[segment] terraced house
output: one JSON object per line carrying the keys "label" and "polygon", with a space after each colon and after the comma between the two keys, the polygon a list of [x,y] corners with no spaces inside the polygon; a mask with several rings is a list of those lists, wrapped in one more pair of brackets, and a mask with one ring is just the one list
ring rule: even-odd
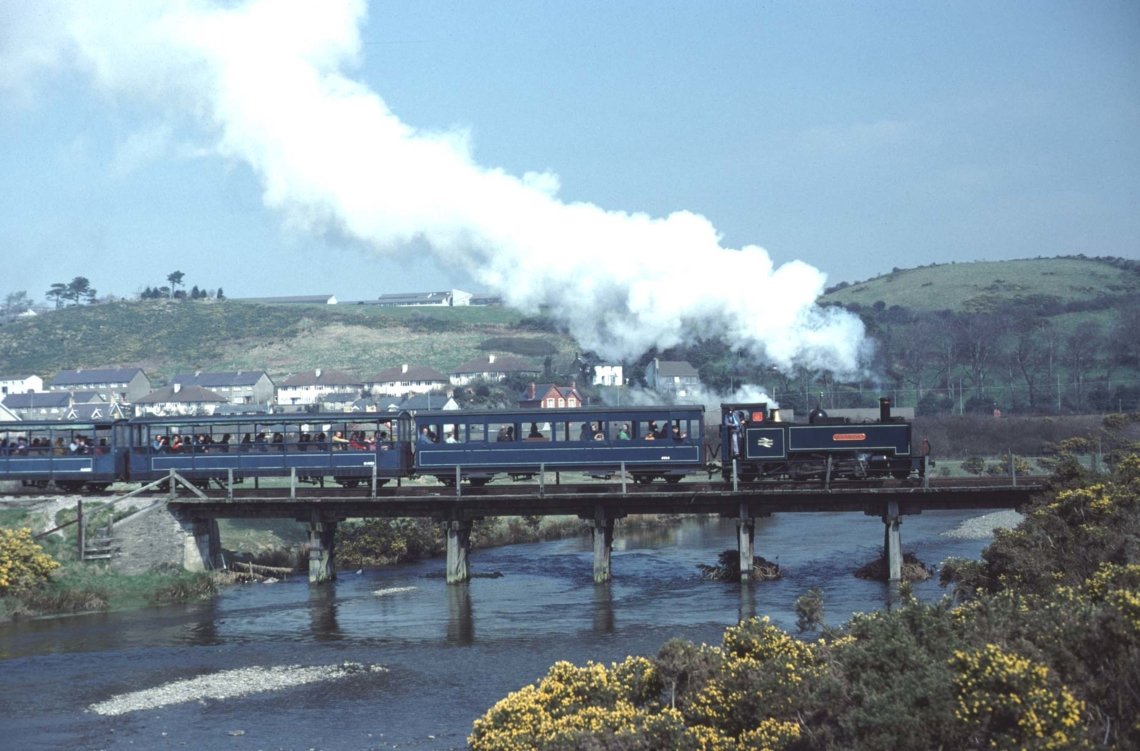
{"label": "terraced house", "polygon": [[334,394],[359,396],[365,388],[361,378],[342,371],[323,369],[319,368],[289,376],[278,386],[276,398],[277,405],[285,409],[292,408],[303,410],[307,407],[320,404],[327,397]]}
{"label": "terraced house", "polygon": [[197,371],[192,374],[176,374],[171,380],[171,385],[202,387],[221,397],[229,404],[256,405],[267,408],[273,403],[276,391],[275,383],[263,369],[231,372],[205,372]]}
{"label": "terraced house", "polygon": [[141,368],[104,368],[62,370],[48,383],[48,391],[95,391],[107,402],[131,403],[151,392],[153,388],[151,381]]}

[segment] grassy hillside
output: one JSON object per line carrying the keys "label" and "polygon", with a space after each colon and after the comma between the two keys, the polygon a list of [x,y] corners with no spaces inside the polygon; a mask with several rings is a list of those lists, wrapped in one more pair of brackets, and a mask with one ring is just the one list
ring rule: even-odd
{"label": "grassy hillside", "polygon": [[1013,303],[1042,306],[1088,303],[1094,308],[1097,303],[1140,296],[1140,273],[1124,264],[1116,265],[1108,260],[1071,257],[938,265],[897,271],[866,281],[835,288],[822,298],[826,302],[849,306],[871,307],[880,300],[888,307],[896,305],[917,310],[950,310],[956,312],[985,312]]}
{"label": "grassy hillside", "polygon": [[227,301],[135,301],[66,308],[0,327],[0,373],[34,372],[47,378],[64,368],[116,365],[142,367],[152,378],[165,379],[174,373],[195,370],[267,369],[274,378],[317,367],[346,370],[365,377],[383,368],[405,363],[428,365],[446,373],[464,361],[488,351],[517,353],[541,364],[545,356],[572,358],[576,347],[569,337],[534,329],[520,313],[502,308],[410,308],[384,309],[371,306],[276,306]]}

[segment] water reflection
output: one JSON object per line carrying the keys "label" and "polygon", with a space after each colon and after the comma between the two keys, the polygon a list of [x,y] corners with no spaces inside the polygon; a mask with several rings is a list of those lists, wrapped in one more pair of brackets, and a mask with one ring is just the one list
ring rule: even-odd
{"label": "water reflection", "polygon": [[186,631],[182,640],[188,644],[196,646],[210,646],[222,643],[222,639],[218,629],[218,625],[222,617],[220,613],[219,597],[213,597],[208,600],[200,603],[189,614],[194,615],[186,621]]}
{"label": "water reflection", "polygon": [[327,582],[319,586],[309,586],[309,608],[311,628],[314,639],[318,641],[336,641],[344,638],[339,625],[337,617],[338,606],[336,597],[337,591],[335,582]]}
{"label": "water reflection", "polygon": [[463,645],[469,645],[474,642],[475,634],[469,583],[450,584],[447,588],[449,610],[447,628],[447,640],[452,643]]}
{"label": "water reflection", "polygon": [[607,583],[594,584],[593,601],[593,632],[600,634],[612,634],[615,630],[615,614],[611,584]]}
{"label": "water reflection", "polygon": [[755,592],[755,583],[750,581],[741,581],[739,589],[739,598],[738,621],[744,621],[757,616]]}

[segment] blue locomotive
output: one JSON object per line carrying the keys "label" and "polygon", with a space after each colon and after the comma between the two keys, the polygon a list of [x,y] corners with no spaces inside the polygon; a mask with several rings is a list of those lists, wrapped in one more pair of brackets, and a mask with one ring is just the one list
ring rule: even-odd
{"label": "blue locomotive", "polygon": [[806,424],[783,422],[778,409],[769,409],[766,403],[721,404],[721,463],[724,480],[751,482],[768,480],[829,482],[833,480],[905,479],[922,475],[925,470],[925,455],[930,451],[925,441],[916,451],[913,445],[912,424],[903,419],[891,416],[891,401],[884,397],[880,402],[879,416],[877,421],[853,422],[847,418],[831,417],[820,407],[813,409]]}

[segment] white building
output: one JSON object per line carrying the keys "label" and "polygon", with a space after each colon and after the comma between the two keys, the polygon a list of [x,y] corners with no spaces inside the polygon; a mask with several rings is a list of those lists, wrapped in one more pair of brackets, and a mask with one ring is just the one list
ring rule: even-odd
{"label": "white building", "polygon": [[20,394],[32,392],[39,392],[44,390],[43,380],[40,376],[32,374],[33,375],[0,375],[0,399],[10,394]]}
{"label": "white building", "polygon": [[625,382],[623,372],[623,366],[620,364],[599,364],[594,366],[594,376],[591,384],[601,386],[623,386]]}

